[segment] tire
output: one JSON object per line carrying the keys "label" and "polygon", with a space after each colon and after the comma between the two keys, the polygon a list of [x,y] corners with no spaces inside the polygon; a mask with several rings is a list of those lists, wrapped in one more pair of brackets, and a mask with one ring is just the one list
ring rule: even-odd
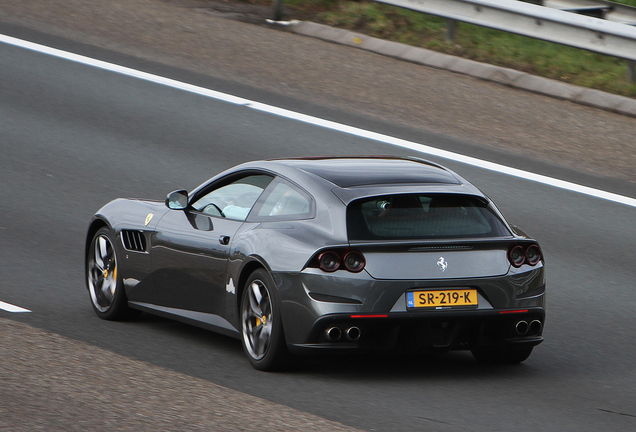
{"label": "tire", "polygon": [[291,356],[287,348],[282,323],[277,293],[271,276],[263,269],[258,269],[251,274],[243,290],[240,310],[242,343],[246,355],[250,363],[255,369],[265,371],[279,370],[288,366]]}
{"label": "tire", "polygon": [[90,296],[93,309],[100,318],[107,320],[120,320],[129,319],[139,314],[139,311],[131,309],[128,305],[128,301],[124,289],[121,275],[118,270],[118,258],[111,231],[105,227],[98,230],[92,240],[86,258],[86,268],[87,286]]}
{"label": "tire", "polygon": [[495,364],[514,364],[523,362],[530,356],[533,350],[534,346],[527,346],[525,347],[519,347],[503,349],[501,348],[480,348],[472,349],[471,352],[476,359],[481,362]]}

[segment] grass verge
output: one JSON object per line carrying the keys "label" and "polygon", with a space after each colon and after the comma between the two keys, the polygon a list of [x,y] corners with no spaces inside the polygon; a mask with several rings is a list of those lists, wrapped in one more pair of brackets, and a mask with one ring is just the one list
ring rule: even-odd
{"label": "grass verge", "polygon": [[[534,39],[463,23],[456,23],[455,40],[450,43],[445,40],[446,23],[445,19],[370,1],[324,0],[284,0],[288,18],[295,18],[312,21],[358,32],[371,36],[425,48],[482,62],[503,66],[585,87],[592,88],[630,97],[636,97],[636,85],[628,81],[626,64],[624,60]],[[625,0],[620,3],[636,6],[636,0]]]}

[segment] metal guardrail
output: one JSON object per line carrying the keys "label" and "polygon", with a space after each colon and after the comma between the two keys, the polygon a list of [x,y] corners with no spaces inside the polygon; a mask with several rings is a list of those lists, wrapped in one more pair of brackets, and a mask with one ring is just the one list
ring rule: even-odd
{"label": "metal guardrail", "polygon": [[636,25],[636,7],[629,6],[614,2],[602,0],[520,0],[539,5],[570,12],[572,12],[629,25]]}
{"label": "metal guardrail", "polygon": [[448,20],[447,37],[452,39],[454,32],[454,21],[459,21],[582,49],[627,60],[629,78],[633,83],[636,78],[634,71],[636,62],[636,27],[624,24],[514,0],[373,0],[378,2],[446,18]]}

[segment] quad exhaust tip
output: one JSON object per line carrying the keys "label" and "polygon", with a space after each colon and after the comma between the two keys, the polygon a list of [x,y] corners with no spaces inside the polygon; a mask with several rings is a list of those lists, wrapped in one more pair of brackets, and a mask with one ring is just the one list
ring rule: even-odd
{"label": "quad exhaust tip", "polygon": [[325,338],[330,341],[336,341],[340,340],[344,333],[344,335],[347,340],[356,341],[360,339],[361,335],[361,330],[357,326],[353,326],[348,328],[344,332],[339,328],[334,326],[326,329],[324,333]]}
{"label": "quad exhaust tip", "polygon": [[527,322],[523,320],[520,321],[519,320],[515,326],[515,328],[516,332],[520,335],[524,335],[528,332],[529,328],[529,326]]}
{"label": "quad exhaust tip", "polygon": [[341,330],[337,327],[332,327],[325,330],[325,337],[330,341],[335,341],[339,340],[342,334]]}
{"label": "quad exhaust tip", "polygon": [[346,338],[352,341],[355,341],[359,339],[361,335],[361,332],[359,328],[355,326],[353,326],[346,330]]}
{"label": "quad exhaust tip", "polygon": [[517,334],[522,335],[537,335],[541,332],[542,328],[542,322],[536,318],[529,323],[525,320],[521,320],[516,323],[515,328]]}
{"label": "quad exhaust tip", "polygon": [[541,332],[542,328],[542,324],[540,320],[533,320],[529,325],[529,332],[533,334],[538,334]]}

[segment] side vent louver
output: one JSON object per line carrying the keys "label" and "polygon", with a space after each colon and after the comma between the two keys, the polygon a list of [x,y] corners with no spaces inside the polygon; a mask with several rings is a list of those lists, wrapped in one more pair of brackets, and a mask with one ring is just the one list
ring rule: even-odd
{"label": "side vent louver", "polygon": [[146,252],[146,239],[142,231],[126,230],[122,230],[121,235],[123,244],[126,249],[131,251]]}

